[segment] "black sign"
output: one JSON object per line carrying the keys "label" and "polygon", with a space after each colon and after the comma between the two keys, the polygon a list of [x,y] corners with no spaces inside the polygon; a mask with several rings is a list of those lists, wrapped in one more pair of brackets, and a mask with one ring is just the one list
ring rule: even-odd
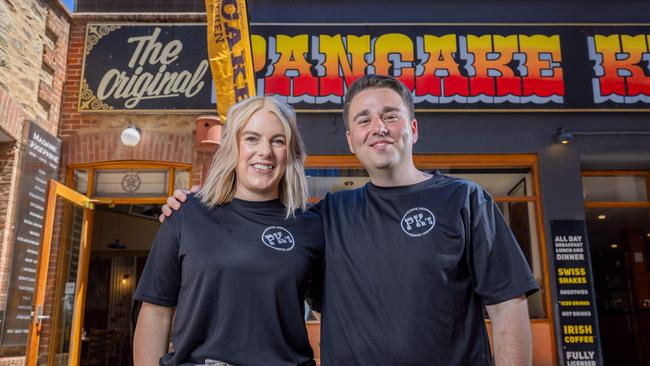
{"label": "black sign", "polygon": [[[574,25],[496,25],[492,24],[476,25],[433,24],[429,25],[297,24],[253,24],[250,29],[256,79],[257,94],[278,96],[300,110],[326,111],[341,108],[344,93],[354,80],[368,73],[386,74],[397,77],[411,89],[418,109],[441,111],[488,110],[529,111],[610,110],[650,110],[650,26]],[[79,111],[146,110],[215,110],[212,81],[207,61],[206,25],[90,24],[87,31],[86,54],[79,107]]]}
{"label": "black sign", "polygon": [[25,345],[30,327],[32,309],[36,285],[39,253],[47,199],[48,180],[56,177],[59,165],[61,141],[47,132],[32,121],[29,126],[24,158],[22,164],[18,195],[18,203],[15,236],[15,241],[9,286],[7,307],[5,313],[2,335],[2,346],[18,346]]}
{"label": "black sign", "polygon": [[89,24],[87,28],[84,67],[80,90],[79,111],[99,111],[132,110],[136,111],[171,110],[187,111],[200,110],[215,110],[216,106],[212,95],[213,83],[207,58],[206,29],[205,25],[169,24],[154,25],[148,24]]}
{"label": "black sign", "polygon": [[600,343],[595,310],[595,301],[585,224],[584,220],[553,220],[551,224],[551,232],[553,240],[553,251],[556,273],[557,299],[560,328],[557,333],[560,337],[559,341],[561,348],[560,352],[566,366],[595,366],[603,364],[600,349]]}

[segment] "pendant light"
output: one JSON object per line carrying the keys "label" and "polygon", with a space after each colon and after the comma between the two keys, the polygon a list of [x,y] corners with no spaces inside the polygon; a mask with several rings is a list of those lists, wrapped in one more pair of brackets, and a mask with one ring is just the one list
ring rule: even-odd
{"label": "pendant light", "polygon": [[115,241],[108,244],[107,247],[111,249],[125,249],[128,247],[124,243],[120,241],[119,237],[120,227],[120,217],[121,215],[118,211],[117,216],[117,232]]}

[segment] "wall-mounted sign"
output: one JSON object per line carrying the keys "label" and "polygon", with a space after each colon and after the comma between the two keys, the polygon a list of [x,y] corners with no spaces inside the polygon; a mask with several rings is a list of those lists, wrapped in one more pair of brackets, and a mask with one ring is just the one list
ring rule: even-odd
{"label": "wall-mounted sign", "polygon": [[170,24],[166,25],[136,24],[88,24],[87,28],[83,71],[80,86],[78,111],[111,111],[176,110],[180,111],[213,110],[216,106],[212,99],[212,79],[207,58],[205,25]]}
{"label": "wall-mounted sign", "polygon": [[30,327],[33,298],[35,291],[40,246],[47,198],[48,180],[55,178],[59,165],[61,141],[34,123],[30,121],[24,158],[22,163],[18,198],[19,196],[16,220],[15,240],[9,286],[7,306],[5,312],[2,334],[2,346],[14,346],[25,345]]}
{"label": "wall-mounted sign", "polygon": [[560,352],[566,366],[595,366],[603,364],[600,349],[600,343],[595,310],[595,300],[594,289],[591,278],[591,269],[585,224],[584,220],[552,220],[551,225],[551,233],[553,240],[553,253],[556,273],[557,303],[557,311],[560,327],[557,331],[561,348]]}
{"label": "wall-mounted sign", "polygon": [[[340,110],[344,93],[352,82],[364,74],[373,73],[393,75],[403,81],[413,92],[419,110],[532,110],[539,111],[598,110],[650,110],[650,26],[578,25],[476,25],[432,24],[428,25],[292,24],[252,24],[250,29],[258,94],[274,95],[287,101],[300,110]],[[206,27],[200,24],[88,24],[83,79],[81,85],[79,111],[136,110],[215,110],[210,74],[207,70]]]}

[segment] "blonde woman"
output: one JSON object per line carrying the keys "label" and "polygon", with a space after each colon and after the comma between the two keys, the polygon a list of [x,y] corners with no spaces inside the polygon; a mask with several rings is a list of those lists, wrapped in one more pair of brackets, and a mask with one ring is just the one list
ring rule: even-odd
{"label": "blonde woman", "polygon": [[[305,329],[303,303],[313,269],[320,267],[323,253],[323,233],[319,216],[305,210],[308,195],[304,167],[305,149],[297,130],[295,112],[284,103],[270,97],[253,97],[236,104],[229,111],[220,149],[215,156],[203,188],[194,196],[190,196],[179,212],[164,222],[155,239],[134,298],[143,302],[135,332],[134,356],[135,366],[146,365],[315,365]],[[172,336],[173,352],[168,352],[168,336],[174,314]]]}

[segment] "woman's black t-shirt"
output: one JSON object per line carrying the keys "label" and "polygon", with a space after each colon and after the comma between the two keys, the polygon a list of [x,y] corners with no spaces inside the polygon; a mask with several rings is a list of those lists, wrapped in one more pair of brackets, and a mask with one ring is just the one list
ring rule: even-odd
{"label": "woman's black t-shirt", "polygon": [[285,219],[285,209],[279,201],[253,202],[235,199],[227,204],[211,209],[202,204],[199,199],[191,195],[179,211],[165,220],[156,236],[143,273],[134,296],[139,301],[177,308],[172,333],[173,351],[161,358],[161,365],[186,365],[201,364],[208,360],[219,360],[239,366],[256,365],[315,365],[304,323],[304,298],[314,270],[321,267],[324,245],[322,226],[319,216],[311,212],[297,213],[295,218]]}

